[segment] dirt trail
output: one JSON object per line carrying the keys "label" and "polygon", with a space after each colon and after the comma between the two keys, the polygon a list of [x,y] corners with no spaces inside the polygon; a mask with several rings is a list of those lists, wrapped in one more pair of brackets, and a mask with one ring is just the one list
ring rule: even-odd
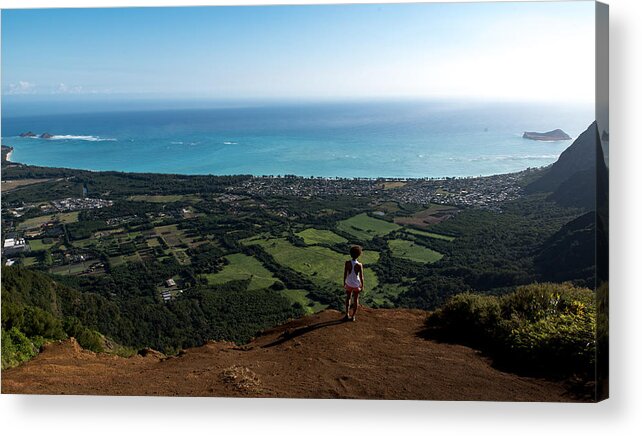
{"label": "dirt trail", "polygon": [[505,373],[491,367],[490,362],[474,350],[467,347],[430,341],[418,336],[427,313],[416,310],[363,309],[357,322],[342,322],[340,312],[329,310],[294,321],[266,332],[248,345],[240,347],[230,343],[212,342],[200,347],[187,350],[176,357],[167,357],[152,351],[145,356],[126,358],[94,353],[81,349],[73,339],[50,345],[38,356],[24,365],[2,372],[2,393],[136,395],[272,397],[452,400],[549,401],[573,401],[562,384]]}

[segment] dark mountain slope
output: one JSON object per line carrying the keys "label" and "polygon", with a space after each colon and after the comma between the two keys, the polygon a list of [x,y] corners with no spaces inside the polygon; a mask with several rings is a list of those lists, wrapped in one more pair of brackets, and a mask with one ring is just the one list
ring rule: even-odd
{"label": "dark mountain slope", "polygon": [[599,144],[599,137],[597,125],[594,121],[586,131],[585,131],[562,153],[557,161],[546,171],[542,177],[529,184],[526,188],[527,192],[531,193],[540,192],[554,192],[564,182],[577,173],[586,170],[595,170],[596,160],[596,144]]}
{"label": "dark mountain slope", "polygon": [[566,224],[545,242],[535,260],[535,267],[541,281],[559,282],[568,281],[573,281],[579,285],[594,288],[594,280],[596,256],[595,245],[596,237],[595,212],[591,211]]}

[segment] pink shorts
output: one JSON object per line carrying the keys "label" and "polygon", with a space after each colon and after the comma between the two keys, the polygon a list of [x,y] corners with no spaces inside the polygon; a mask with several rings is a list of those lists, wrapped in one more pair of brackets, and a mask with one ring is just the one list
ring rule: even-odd
{"label": "pink shorts", "polygon": [[347,285],[344,285],[344,287],[347,293],[353,293],[353,292],[358,294],[361,290],[361,288],[351,287]]}

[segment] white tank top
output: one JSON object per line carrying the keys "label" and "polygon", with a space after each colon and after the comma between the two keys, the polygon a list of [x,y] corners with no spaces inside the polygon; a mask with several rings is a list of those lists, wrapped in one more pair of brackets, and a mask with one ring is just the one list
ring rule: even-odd
{"label": "white tank top", "polygon": [[360,288],[361,286],[361,282],[360,278],[358,274],[355,270],[355,265],[362,265],[356,260],[352,259],[351,262],[351,270],[347,276],[345,282],[346,285],[350,287],[356,288]]}

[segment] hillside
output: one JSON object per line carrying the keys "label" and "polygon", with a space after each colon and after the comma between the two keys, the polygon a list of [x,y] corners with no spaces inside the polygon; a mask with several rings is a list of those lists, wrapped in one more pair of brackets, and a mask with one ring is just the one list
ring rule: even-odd
{"label": "hillside", "polygon": [[582,284],[592,288],[594,284],[596,255],[596,221],[595,212],[591,211],[566,224],[545,242],[534,260],[536,269],[543,281],[560,282],[578,280],[583,280]]}
{"label": "hillside", "polygon": [[423,339],[421,333],[427,313],[419,310],[364,309],[358,322],[342,322],[340,312],[329,310],[296,320],[267,331],[247,345],[240,347],[230,343],[214,342],[181,352],[177,357],[167,357],[153,351],[127,358],[82,350],[73,339],[48,345],[36,358],[18,367],[3,371],[1,393],[208,396],[325,398],[532,401],[572,401],[563,384],[505,373],[493,368],[487,358],[471,348]]}
{"label": "hillside", "polygon": [[560,156],[556,162],[550,167],[544,175],[527,186],[527,191],[532,192],[553,192],[565,181],[576,173],[584,170],[595,169],[596,161],[596,144],[599,139],[597,125],[594,121]]}

